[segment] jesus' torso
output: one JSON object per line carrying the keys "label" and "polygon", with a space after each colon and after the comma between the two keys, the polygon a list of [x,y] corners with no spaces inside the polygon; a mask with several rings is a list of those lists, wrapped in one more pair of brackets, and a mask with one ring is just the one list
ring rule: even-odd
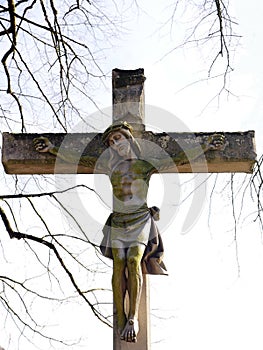
{"label": "jesus' torso", "polygon": [[150,178],[153,173],[156,169],[151,164],[146,161],[138,159],[125,159],[127,160],[122,160],[116,164],[113,170],[110,175],[110,180],[112,185],[114,198],[113,204],[114,206],[114,211],[119,212],[124,209],[128,209],[135,210],[143,207],[147,207],[147,197]]}

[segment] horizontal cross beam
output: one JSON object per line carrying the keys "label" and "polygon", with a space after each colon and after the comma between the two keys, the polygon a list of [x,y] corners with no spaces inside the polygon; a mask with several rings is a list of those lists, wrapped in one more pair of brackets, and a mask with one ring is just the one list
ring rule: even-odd
{"label": "horizontal cross beam", "polygon": [[[53,174],[56,162],[56,173],[73,173],[86,174],[93,173],[94,169],[86,167],[80,165],[77,167],[60,159],[56,160],[54,156],[48,153],[40,153],[36,152],[33,146],[33,139],[41,135],[38,134],[21,134],[3,133],[2,161],[7,174]],[[239,172],[252,173],[256,157],[254,141],[254,131],[248,131],[244,132],[221,132],[225,136],[226,146],[223,151],[208,151],[205,156],[207,168],[204,168],[202,161],[197,158],[194,162],[194,170],[192,167],[193,163],[179,165],[173,169],[169,169],[169,172],[177,172],[181,173],[200,172],[220,173],[229,172]],[[140,136],[143,141],[149,146],[146,151],[147,157],[162,157],[162,152],[174,159],[180,151],[190,149],[205,142],[208,137],[214,134],[214,132],[208,132],[192,133],[188,132],[180,133],[155,133],[148,131],[144,131]],[[52,143],[58,147],[63,143],[64,148],[78,152],[97,158],[106,150],[101,140],[101,134],[89,133],[64,134],[60,133],[56,134],[40,134],[49,138]],[[158,146],[158,154],[156,154],[156,148],[151,147],[152,143]]]}

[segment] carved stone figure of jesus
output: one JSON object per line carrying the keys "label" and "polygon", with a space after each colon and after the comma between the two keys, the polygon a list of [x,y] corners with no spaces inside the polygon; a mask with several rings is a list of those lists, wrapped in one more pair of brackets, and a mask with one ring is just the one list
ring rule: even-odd
{"label": "carved stone figure of jesus", "polygon": [[[138,313],[143,281],[142,273],[157,274],[167,274],[165,265],[162,260],[163,256],[163,243],[155,222],[159,215],[159,211],[157,207],[147,208],[147,198],[149,183],[152,174],[156,173],[160,169],[167,166],[167,160],[163,159],[156,161],[141,159],[140,154],[140,146],[133,136],[131,126],[126,122],[118,122],[107,128],[103,135],[102,140],[109,149],[110,156],[105,167],[111,181],[113,193],[113,211],[107,221],[103,230],[104,237],[101,243],[101,250],[104,256],[113,259],[112,291],[117,315],[118,332],[121,339],[128,342],[136,342],[138,332],[139,332]],[[94,166],[97,160],[91,157],[85,156],[78,157],[71,152],[61,151],[45,137],[39,137],[34,140],[35,149],[39,152],[48,152],[69,162],[75,162],[77,157],[81,165]],[[224,136],[216,134],[204,145],[191,151],[193,160],[203,152],[210,150],[221,150],[224,146]],[[177,163],[191,161],[182,153],[178,157]],[[128,292],[129,302],[129,311],[125,310],[125,296]]]}

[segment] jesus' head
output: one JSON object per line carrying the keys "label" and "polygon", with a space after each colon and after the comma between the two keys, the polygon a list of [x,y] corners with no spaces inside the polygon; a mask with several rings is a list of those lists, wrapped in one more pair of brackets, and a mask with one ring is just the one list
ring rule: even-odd
{"label": "jesus' head", "polygon": [[113,124],[104,131],[102,139],[105,145],[107,145],[113,151],[114,155],[120,158],[124,159],[133,158],[137,158],[140,153],[140,148],[137,142],[134,138],[132,134],[133,130],[131,125],[126,122],[121,121]]}

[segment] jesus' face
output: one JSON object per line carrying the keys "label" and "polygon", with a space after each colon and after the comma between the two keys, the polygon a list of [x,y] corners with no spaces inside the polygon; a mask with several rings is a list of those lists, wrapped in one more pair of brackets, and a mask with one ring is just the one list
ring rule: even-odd
{"label": "jesus' face", "polygon": [[120,131],[116,131],[111,133],[108,139],[108,143],[111,148],[118,153],[120,157],[126,158],[130,156],[131,152],[131,146],[129,141]]}

